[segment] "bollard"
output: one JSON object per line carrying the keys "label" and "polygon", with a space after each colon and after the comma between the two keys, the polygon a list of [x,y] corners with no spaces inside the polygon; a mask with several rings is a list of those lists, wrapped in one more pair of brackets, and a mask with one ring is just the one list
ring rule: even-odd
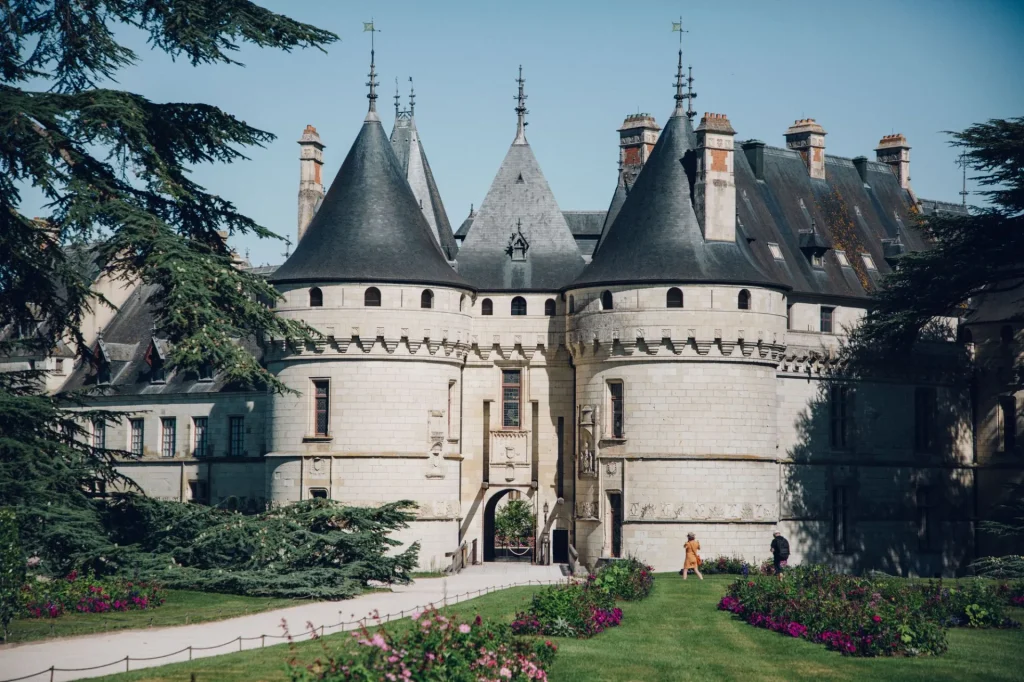
{"label": "bollard", "polygon": [[125,659],[126,667],[126,671],[127,673],[130,669],[130,656],[126,656]]}
{"label": "bollard", "polygon": [[261,648],[265,648],[265,634],[262,634],[261,637]]}
{"label": "bollard", "polygon": [[192,661],[193,659],[193,653],[191,644],[188,648],[189,656],[189,661]]}
{"label": "bollard", "polygon": [[242,651],[242,638],[240,635],[238,638],[239,647],[239,651]]}
{"label": "bollard", "polygon": [[53,682],[54,680],[54,666],[51,666],[50,669],[50,682]]}

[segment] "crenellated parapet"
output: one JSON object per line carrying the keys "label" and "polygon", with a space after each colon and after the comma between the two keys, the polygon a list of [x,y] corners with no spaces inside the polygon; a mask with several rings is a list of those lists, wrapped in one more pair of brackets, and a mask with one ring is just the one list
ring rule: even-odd
{"label": "crenellated parapet", "polygon": [[414,359],[462,362],[470,347],[470,335],[466,329],[428,328],[417,330],[406,327],[396,328],[351,326],[349,335],[336,335],[331,331],[311,342],[292,339],[273,339],[268,343],[267,361],[299,360],[304,359],[319,360],[331,358],[367,358]]}
{"label": "crenellated parapet", "polygon": [[576,363],[609,361],[631,358],[660,359],[727,359],[735,361],[749,360],[766,364],[777,364],[784,355],[786,346],[777,332],[758,330],[707,328],[607,328],[569,332],[566,336],[566,344]]}

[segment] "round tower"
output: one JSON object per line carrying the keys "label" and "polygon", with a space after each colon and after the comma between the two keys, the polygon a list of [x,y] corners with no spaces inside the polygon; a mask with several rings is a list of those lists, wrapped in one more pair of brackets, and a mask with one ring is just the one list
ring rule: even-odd
{"label": "round tower", "polygon": [[443,569],[458,544],[461,412],[460,368],[469,340],[472,288],[452,268],[442,254],[377,115],[371,86],[370,110],[349,153],[296,250],[271,278],[284,300],[276,305],[276,314],[306,323],[321,334],[314,343],[273,340],[266,359],[270,369],[293,393],[272,396],[268,429],[267,498],[277,505],[320,496],[356,505],[374,505],[404,499],[417,503],[416,522],[397,539],[421,542],[420,563],[423,568]]}
{"label": "round tower", "polygon": [[[735,236],[735,185],[732,181],[732,129],[724,115],[707,114],[695,132],[683,108],[681,65],[676,108],[591,264],[566,290],[569,315],[566,334],[576,370],[577,446],[576,542],[580,552],[591,566],[599,557],[636,555],[663,570],[681,566],[686,533],[693,532],[713,554],[765,556],[771,525],[778,521],[779,474],[776,459],[776,363],[784,347],[786,323],[785,289],[760,271],[744,240]],[[697,191],[701,221],[694,209],[691,186]]]}

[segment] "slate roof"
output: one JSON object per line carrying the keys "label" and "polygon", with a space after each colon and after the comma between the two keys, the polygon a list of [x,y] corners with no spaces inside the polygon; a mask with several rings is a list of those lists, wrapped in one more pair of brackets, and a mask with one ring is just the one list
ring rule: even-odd
{"label": "slate roof", "polygon": [[403,111],[395,120],[390,140],[400,165],[415,196],[419,202],[432,232],[447,260],[454,260],[458,249],[453,232],[419,135],[414,116]]}
{"label": "slate roof", "polygon": [[471,207],[470,213],[462,223],[459,228],[455,233],[455,237],[458,239],[463,239],[467,236],[475,218],[475,214]]}
{"label": "slate roof", "polygon": [[[62,390],[93,389],[104,395],[149,395],[215,393],[245,389],[229,384],[216,375],[210,380],[200,380],[197,374],[190,372],[168,372],[164,382],[154,383],[150,381],[151,368],[145,357],[152,342],[160,354],[165,354],[171,350],[167,340],[153,337],[154,311],[147,301],[158,289],[158,285],[141,285],[136,288],[105,329],[95,344],[100,352],[110,363],[110,383],[105,386],[97,386],[96,368],[91,363],[78,363]],[[252,339],[240,342],[258,361],[262,361],[262,350]]]}
{"label": "slate roof", "polygon": [[693,163],[695,138],[691,123],[678,107],[665,128],[592,261],[573,283],[572,287],[593,286],[617,283],[690,282],[707,282],[773,285],[773,281],[757,266],[745,240],[738,236],[736,242],[705,242],[695,214],[690,192],[690,182],[683,162]]}
{"label": "slate roof", "polygon": [[313,282],[380,282],[411,283],[472,288],[448,263],[406,178],[401,165],[376,114],[370,113],[304,236],[289,259],[269,278],[272,283]]}
{"label": "slate roof", "polygon": [[[477,210],[458,255],[460,273],[481,290],[552,290],[561,288],[582,270],[584,261],[566,221],[528,143],[520,134],[511,146],[499,169],[483,202]],[[521,232],[529,245],[524,262],[513,261],[509,248],[510,239],[517,228],[517,223],[521,224]]]}
{"label": "slate roof", "polygon": [[[886,240],[897,240],[905,251],[923,250],[926,245],[914,227],[910,212],[912,201],[911,194],[899,186],[898,179],[886,164],[860,159],[864,178],[853,160],[826,154],[824,180],[811,179],[798,151],[764,146],[764,178],[758,179],[741,143],[737,143],[734,164],[737,189],[737,211],[739,223],[761,268],[778,283],[792,288],[792,296],[865,298],[892,268],[886,260]],[[829,248],[824,254],[823,268],[813,267],[808,254],[801,250],[801,239],[813,228]],[[777,244],[783,259],[774,259],[768,243]],[[848,265],[841,265],[837,250],[843,251]],[[867,267],[862,254],[868,254],[875,269]]]}

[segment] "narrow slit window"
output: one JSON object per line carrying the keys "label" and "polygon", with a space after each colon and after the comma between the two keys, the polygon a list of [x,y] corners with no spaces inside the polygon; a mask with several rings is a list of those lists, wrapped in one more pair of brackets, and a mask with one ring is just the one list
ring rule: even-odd
{"label": "narrow slit window", "polygon": [[607,290],[601,294],[601,304],[602,310],[613,310],[613,296],[611,291]]}
{"label": "narrow slit window", "polygon": [[820,332],[824,334],[834,334],[834,315],[835,307],[821,306],[820,311]]}
{"label": "narrow slit window", "polygon": [[832,515],[834,552],[838,554],[845,554],[848,549],[849,519],[849,511],[848,488],[844,486],[835,486],[833,490],[833,511]]}
{"label": "narrow slit window", "polygon": [[312,287],[309,291],[309,307],[323,307],[323,295],[322,290],[318,287]]}
{"label": "narrow slit window", "polygon": [[739,292],[737,302],[739,310],[749,310],[750,306],[751,296],[749,290],[744,289]]}
{"label": "narrow slit window", "polygon": [[244,417],[240,416],[231,416],[229,419],[229,456],[234,457],[241,457],[244,453]]}
{"label": "narrow slit window", "polygon": [[609,388],[610,402],[610,411],[612,416],[611,429],[611,436],[614,438],[624,438],[624,398],[623,383],[620,381],[613,381],[608,384]]}
{"label": "narrow slit window", "polygon": [[830,428],[830,445],[833,450],[844,450],[849,448],[851,437],[851,432],[853,393],[849,386],[831,386],[829,400]]}
{"label": "narrow slit window", "polygon": [[937,395],[935,387],[916,387],[914,398],[915,420],[915,451],[921,453],[930,453],[934,451],[935,441],[935,427],[937,403]]}
{"label": "narrow slit window", "polygon": [[429,309],[433,308],[434,295],[432,291],[428,289],[423,291],[421,295],[421,308],[425,309]]}
{"label": "narrow slit window", "polygon": [[314,434],[319,437],[325,437],[329,435],[330,430],[329,415],[330,385],[328,380],[323,379],[313,381],[314,391]]}

